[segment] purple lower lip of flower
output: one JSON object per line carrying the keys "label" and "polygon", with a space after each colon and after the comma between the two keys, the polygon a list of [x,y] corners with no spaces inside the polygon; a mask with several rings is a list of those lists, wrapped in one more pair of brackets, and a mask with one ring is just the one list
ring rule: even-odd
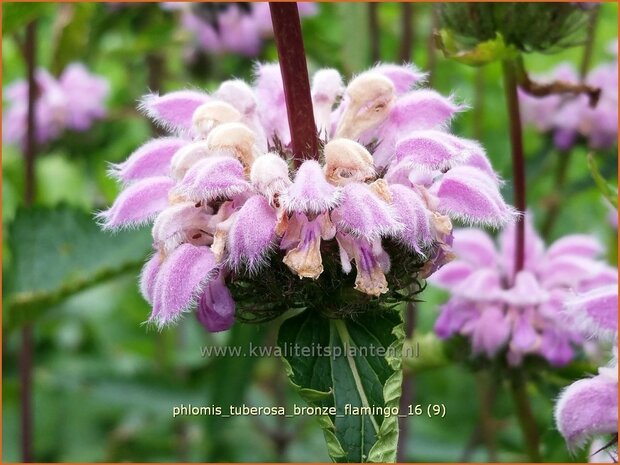
{"label": "purple lower lip of flower", "polygon": [[538,335],[531,323],[524,315],[519,315],[514,323],[513,334],[511,340],[511,350],[515,350],[519,352],[526,352],[532,350],[539,339]]}
{"label": "purple lower lip of flower", "polygon": [[541,354],[554,366],[563,366],[570,362],[574,354],[570,344],[570,336],[565,333],[560,333],[560,331],[548,326],[542,333],[542,340],[540,350]]}
{"label": "purple lower lip of flower", "polygon": [[479,312],[474,303],[463,300],[459,301],[451,301],[442,306],[442,311],[435,323],[434,329],[439,338],[446,339],[460,332],[467,321],[479,318]]}
{"label": "purple lower lip of flower", "polygon": [[599,375],[592,378],[579,380],[563,391],[556,405],[555,413],[556,425],[572,450],[583,446],[590,438],[599,435],[616,433],[618,420],[618,382]]}
{"label": "purple lower lip of flower", "polygon": [[226,286],[222,273],[219,276],[206,284],[199,301],[196,315],[199,322],[210,332],[220,332],[228,329],[234,324],[235,310],[235,303],[231,294]]}
{"label": "purple lower lip of flower", "polygon": [[479,353],[483,352],[491,358],[506,344],[510,335],[510,326],[502,310],[498,307],[489,306],[482,310],[480,317],[478,318],[472,328],[472,347],[475,352]]}
{"label": "purple lower lip of flower", "polygon": [[333,238],[335,234],[335,229],[331,223],[328,214],[324,213],[311,220],[310,221],[304,213],[295,213],[289,220],[289,224],[287,230],[280,243],[280,247],[288,251],[283,261],[291,270],[301,277],[313,278],[314,279],[318,278],[323,271],[322,258],[320,248],[321,240],[328,240]]}

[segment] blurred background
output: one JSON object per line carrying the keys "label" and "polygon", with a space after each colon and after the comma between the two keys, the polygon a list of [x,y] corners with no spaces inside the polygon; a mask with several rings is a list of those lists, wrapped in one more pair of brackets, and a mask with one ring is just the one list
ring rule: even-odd
{"label": "blurred background", "polygon": [[[3,101],[2,207],[3,299],[3,462],[20,461],[19,376],[20,329],[31,324],[33,339],[33,457],[40,462],[329,461],[320,428],[313,418],[242,417],[231,419],[171,416],[174,405],[284,405],[302,402],[286,381],[278,358],[202,358],[200,348],[205,345],[274,344],[276,325],[238,325],[224,334],[207,334],[192,316],[184,318],[178,326],[159,332],[142,325],[151,309],[138,293],[137,276],[150,247],[149,228],[111,235],[99,231],[93,213],[111,205],[120,187],[105,175],[110,162],[120,162],[158,131],[136,109],[137,100],[150,90],[163,93],[184,88],[215,89],[221,81],[233,77],[250,80],[255,61],[276,61],[275,45],[258,11],[250,13],[255,24],[236,24],[225,6],[207,5],[196,7],[150,3],[17,4],[4,2],[3,7],[2,67]],[[507,119],[499,63],[475,69],[447,59],[435,47],[432,32],[439,24],[436,4],[325,4],[303,5],[303,30],[310,71],[333,66],[348,77],[376,63],[410,61],[430,73],[428,84],[443,94],[453,94],[472,108],[454,121],[453,133],[481,141],[500,175],[510,181],[511,167]],[[576,144],[561,188],[555,176],[562,159],[550,136],[526,129],[528,205],[539,228],[556,216],[545,232],[548,241],[570,232],[594,233],[609,246],[608,259],[616,264],[616,231],[586,163],[587,147]],[[60,79],[71,63],[82,63],[90,73],[107,80],[102,112],[94,108],[88,125],[64,124],[54,135],[40,136],[31,178],[22,140],[7,133],[9,108],[17,90],[11,85],[26,78],[27,23],[36,19],[35,65],[48,71],[52,80]],[[448,413],[444,419],[411,419],[406,437],[408,461],[482,461],[486,459],[477,423],[481,407],[476,374],[459,363],[442,363],[415,373],[415,403],[445,403]],[[542,434],[544,461],[582,461],[586,455],[570,456],[552,420],[553,401],[562,387],[592,368],[582,359],[541,383],[531,399]],[[522,441],[510,399],[500,390],[494,404],[499,461],[524,461]],[[601,4],[593,38],[591,67],[617,59],[608,50],[617,37],[618,13],[617,4]],[[580,69],[585,49],[579,45],[554,54],[527,54],[526,67],[533,74],[543,74],[565,61]],[[447,294],[428,288],[418,309],[418,335],[429,333]],[[616,148],[596,152],[596,159],[605,178],[614,182],[617,170]],[[512,184],[508,180],[503,194],[510,201]],[[84,99],[95,91],[82,88]],[[26,192],[35,194],[30,206]]]}

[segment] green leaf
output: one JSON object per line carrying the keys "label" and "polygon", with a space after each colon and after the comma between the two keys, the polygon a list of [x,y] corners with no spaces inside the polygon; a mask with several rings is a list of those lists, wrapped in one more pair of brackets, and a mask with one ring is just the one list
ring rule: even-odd
{"label": "green leaf", "polygon": [[139,269],[149,249],[150,236],[146,230],[125,231],[114,235],[102,232],[90,214],[67,206],[54,208],[20,208],[14,221],[10,226],[9,243],[12,259],[5,287],[9,311],[6,315],[9,326],[22,324],[42,315],[53,305],[70,295],[127,271]]}
{"label": "green leaf", "polygon": [[[385,409],[398,408],[401,391],[402,377],[401,361],[404,336],[401,313],[394,310],[371,311],[353,320],[329,320],[313,309],[308,309],[300,314],[285,321],[280,328],[278,340],[289,377],[301,396],[309,405],[317,407],[335,407],[337,415],[320,415],[319,421],[324,433],[329,455],[337,462],[395,462],[398,437],[398,415],[382,415]],[[353,408],[367,408],[366,412],[344,414],[348,403]]]}
{"label": "green leaf", "polygon": [[461,44],[450,30],[442,29],[435,36],[437,47],[443,52],[446,57],[467,65],[474,66],[482,66],[497,61],[512,59],[519,55],[517,49],[509,45],[506,45],[500,33],[498,33],[495,39],[477,43],[474,48],[467,48]]}
{"label": "green leaf", "polygon": [[34,2],[24,3],[8,2],[4,2],[2,9],[2,27],[3,35],[11,34],[26,26],[30,22],[38,18],[43,15],[50,13],[55,7],[54,3]]}
{"label": "green leaf", "polygon": [[588,166],[590,170],[592,176],[599,190],[602,194],[609,202],[612,205],[617,209],[618,207],[618,191],[617,187],[612,185],[606,181],[600,171],[592,153],[588,154]]}

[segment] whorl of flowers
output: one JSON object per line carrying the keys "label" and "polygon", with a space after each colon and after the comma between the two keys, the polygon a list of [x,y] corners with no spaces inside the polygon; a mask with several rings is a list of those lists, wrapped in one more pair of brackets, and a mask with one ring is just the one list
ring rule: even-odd
{"label": "whorl of flowers", "polygon": [[[321,147],[319,159],[293,159],[281,74],[278,65],[258,65],[253,88],[240,80],[225,81],[212,95],[188,90],[145,97],[141,105],[146,114],[174,134],[149,141],[111,171],[126,186],[110,209],[99,215],[106,230],[141,224],[154,219],[153,234],[154,253],[142,272],[141,287],[144,297],[154,306],[150,320],[161,326],[173,321],[197,302],[199,319],[209,331],[225,330],[233,323],[237,293],[248,292],[256,305],[267,298],[259,288],[283,301],[292,292],[294,305],[311,305],[315,295],[346,304],[377,301],[371,297],[394,295],[418,274],[424,278],[451,258],[451,217],[475,224],[501,226],[515,215],[499,194],[499,182],[480,144],[447,133],[448,123],[462,107],[430,89],[412,89],[424,76],[411,66],[380,65],[357,76],[345,87],[337,70],[319,69],[312,78],[312,102]],[[322,283],[328,291],[311,294],[312,283]],[[348,279],[355,264],[356,279]],[[403,266],[414,261],[413,269]]]}
{"label": "whorl of flowers", "polygon": [[[564,390],[557,402],[555,410],[556,424],[571,449],[583,447],[591,439],[598,436],[601,440],[597,442],[597,447],[592,453],[604,448],[604,452],[597,454],[598,459],[604,453],[617,462],[618,388],[617,353],[618,283],[617,281],[595,287],[578,294],[568,301],[567,309],[580,324],[599,339],[611,339],[614,343],[614,355],[608,366],[599,368],[598,375],[576,381]],[[612,447],[604,447],[615,434],[616,444]]]}
{"label": "whorl of flowers", "polygon": [[435,326],[436,334],[445,339],[459,334],[469,338],[473,352],[490,358],[505,353],[510,365],[520,365],[527,355],[541,356],[553,365],[564,365],[573,358],[573,345],[580,343],[588,328],[578,326],[573,318],[564,309],[566,301],[577,292],[586,292],[604,285],[616,285],[617,271],[595,258],[603,251],[597,240],[587,235],[568,235],[556,241],[546,249],[542,240],[527,220],[525,243],[525,264],[523,270],[515,274],[515,240],[514,227],[508,226],[501,235],[499,249],[485,232],[475,229],[455,230],[453,248],[457,258],[435,273],[429,280],[432,284],[450,291],[451,297],[443,307]]}
{"label": "whorl of flowers", "polygon": [[[586,77],[585,82],[593,87],[601,89],[600,99],[593,109],[586,95],[551,95],[540,98],[531,96],[522,91],[519,92],[523,123],[530,124],[540,132],[552,134],[555,146],[561,150],[569,150],[582,136],[587,142],[588,146],[594,149],[612,148],[617,145],[618,111],[618,67],[616,50],[616,61],[602,64],[592,70]],[[542,76],[536,79],[542,82],[559,80],[569,82],[577,82],[579,78],[577,73],[571,64],[565,63],[560,65],[547,76]]]}
{"label": "whorl of flowers", "polygon": [[[65,129],[84,131],[90,128],[94,121],[106,116],[105,99],[109,91],[109,83],[105,78],[89,73],[85,66],[79,63],[74,63],[67,66],[59,78],[57,79],[44,69],[37,69],[35,76],[37,87],[37,98],[35,102],[36,138],[39,143],[48,142],[60,136]],[[9,85],[3,92],[10,108],[3,114],[3,139],[7,142],[24,143],[27,129],[28,83],[23,80]]]}
{"label": "whorl of flowers", "polygon": [[[163,8],[181,11],[181,21],[183,28],[191,32],[198,47],[212,54],[235,53],[250,57],[254,57],[258,55],[262,47],[264,39],[273,35],[269,6],[267,2],[246,3],[242,2],[230,3],[195,3],[171,2],[165,4]],[[300,2],[298,6],[300,15],[305,16],[316,14],[316,4],[308,2]]]}

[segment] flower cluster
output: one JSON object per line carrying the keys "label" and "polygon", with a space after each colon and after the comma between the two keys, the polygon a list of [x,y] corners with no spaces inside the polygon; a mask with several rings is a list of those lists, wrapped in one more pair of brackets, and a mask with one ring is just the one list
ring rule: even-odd
{"label": "flower cluster", "polygon": [[[595,436],[610,435],[617,435],[618,411],[617,333],[618,329],[618,282],[611,280],[576,295],[567,302],[567,310],[586,332],[600,340],[614,341],[614,357],[608,366],[599,368],[597,375],[577,381],[564,390],[557,402],[555,412],[557,427],[566,440],[571,449],[584,446],[589,439]],[[617,451],[604,447],[606,441],[596,441],[592,453],[605,449],[597,454],[598,459],[605,454],[617,462]]]}
{"label": "flower cluster", "polygon": [[[355,77],[345,88],[340,74],[331,68],[317,71],[312,78],[312,100],[321,149],[319,159],[295,160],[289,148],[291,138],[279,65],[259,65],[253,87],[240,80],[225,81],[213,94],[185,90],[161,96],[151,95],[144,98],[141,109],[175,135],[149,141],[111,171],[126,186],[110,209],[99,214],[104,227],[112,230],[156,219],[152,230],[155,252],[142,271],[141,287],[144,297],[154,306],[150,320],[162,327],[198,303],[198,318],[210,332],[228,329],[235,317],[235,300],[229,288],[240,281],[255,278],[250,290],[276,275],[274,260],[287,266],[285,276],[273,286],[283,299],[288,275],[295,282],[313,283],[323,279],[326,262],[338,264],[336,273],[331,266],[325,282],[338,292],[345,286],[334,287],[340,276],[349,276],[354,263],[357,275],[352,286],[367,300],[390,292],[387,276],[401,263],[413,259],[420,263],[419,276],[425,277],[451,258],[451,217],[476,224],[502,226],[515,216],[499,194],[499,182],[480,144],[447,133],[448,123],[461,106],[430,89],[412,89],[424,76],[411,66],[380,65]],[[308,303],[307,287],[302,287],[300,301]],[[394,245],[392,256],[387,253],[386,244]],[[255,302],[266,296],[254,295]]]}
{"label": "flower cluster", "polygon": [[[173,2],[165,4],[165,8],[171,10],[179,10],[181,14],[181,22],[183,27],[194,35],[196,46],[212,54],[235,53],[250,57],[258,56],[264,39],[273,35],[269,6],[267,2],[245,3],[241,2],[233,3],[195,3]],[[305,16],[314,14],[316,10],[316,4],[308,2],[302,2],[298,4],[300,15]]]}
{"label": "flower cluster", "polygon": [[[106,79],[92,74],[81,64],[74,63],[67,66],[59,78],[57,79],[44,69],[37,69],[35,77],[38,89],[35,105],[36,131],[36,138],[39,143],[48,142],[58,137],[66,129],[85,131],[98,119],[102,118],[106,112],[104,103],[109,91],[109,85]],[[9,85],[4,92],[5,97],[9,103],[9,108],[3,115],[3,141],[24,143],[26,138],[28,98],[28,82],[20,81]]]}
{"label": "flower cluster", "polygon": [[507,227],[501,235],[499,251],[489,236],[480,230],[468,229],[455,231],[453,248],[458,259],[446,265],[430,279],[432,284],[451,291],[451,299],[443,306],[435,327],[436,333],[443,339],[459,334],[470,339],[473,352],[491,358],[505,351],[509,365],[518,366],[528,354],[539,356],[556,366],[568,363],[573,357],[573,345],[581,343],[584,333],[564,310],[565,302],[576,292],[585,292],[603,285],[617,283],[617,271],[595,258],[603,250],[597,240],[587,235],[567,235],[546,248],[528,220],[526,225],[524,269],[515,274],[515,234],[513,226]]}
{"label": "flower cluster", "polygon": [[[613,148],[617,143],[618,111],[618,67],[616,50],[616,61],[600,65],[594,69],[587,75],[585,82],[593,87],[601,89],[601,95],[597,105],[592,108],[586,95],[552,95],[541,98],[531,96],[520,90],[519,93],[523,122],[531,125],[541,132],[552,133],[555,146],[560,150],[569,150],[577,141],[579,137],[586,139],[589,146],[595,149]],[[541,82],[558,80],[569,82],[578,82],[579,78],[571,64],[566,63],[560,65],[547,76],[542,76],[538,78]]]}

